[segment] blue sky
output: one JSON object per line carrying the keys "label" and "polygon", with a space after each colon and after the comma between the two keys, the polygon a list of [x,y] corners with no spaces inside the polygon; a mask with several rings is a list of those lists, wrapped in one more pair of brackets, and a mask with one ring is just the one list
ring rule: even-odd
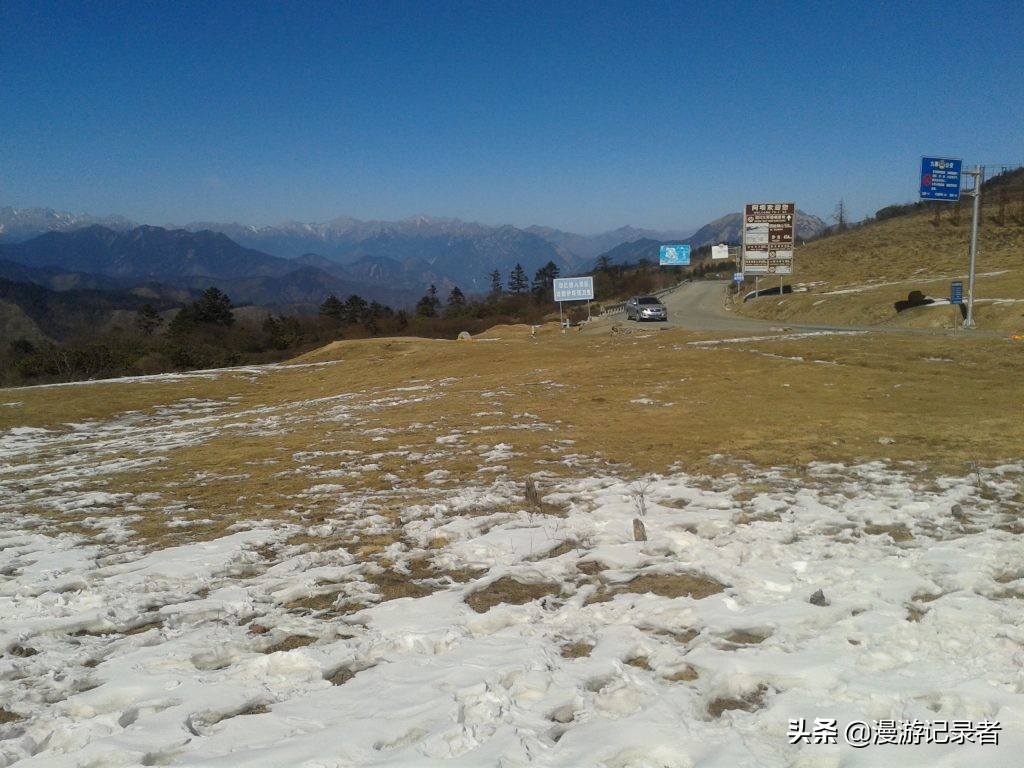
{"label": "blue sky", "polygon": [[960,157],[967,163],[1024,163],[1024,3],[1013,1],[860,3],[804,2],[372,2],[276,3],[46,2],[6,0],[0,57],[0,204],[121,215],[149,224],[226,221],[265,225],[287,220],[325,221],[339,215],[392,220],[416,214],[453,217],[490,224],[546,225],[579,232],[599,232],[627,224],[663,229],[695,227],[753,201],[796,201],[799,207],[827,218],[842,198],[852,218],[859,219],[887,204],[915,199],[921,154]]}

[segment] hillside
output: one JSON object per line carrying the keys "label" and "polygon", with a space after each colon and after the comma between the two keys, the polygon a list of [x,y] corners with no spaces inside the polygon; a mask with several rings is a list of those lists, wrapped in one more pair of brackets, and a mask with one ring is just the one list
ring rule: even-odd
{"label": "hillside", "polygon": [[[954,315],[950,308],[920,308],[897,314],[892,305],[916,289],[936,298],[948,297],[951,280],[963,280],[966,300],[972,201],[966,197],[961,201],[958,222],[955,203],[935,203],[893,218],[870,222],[847,231],[807,243],[797,249],[795,274],[785,282],[809,288],[809,292],[777,297],[764,297],[737,306],[737,311],[750,316],[783,320],[853,324],[887,323],[933,327],[951,326]],[[1024,202],[1022,198],[1023,179],[1019,174],[1007,180],[1005,197],[991,181],[983,191],[976,269],[975,317],[978,328],[1016,332],[1024,328]],[[776,278],[762,278],[762,285],[778,283]]]}

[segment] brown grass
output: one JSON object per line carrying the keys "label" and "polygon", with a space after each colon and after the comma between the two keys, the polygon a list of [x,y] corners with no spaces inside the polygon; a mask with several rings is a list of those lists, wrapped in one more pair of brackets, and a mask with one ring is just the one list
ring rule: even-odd
{"label": "brown grass", "polygon": [[0,724],[16,722],[23,720],[23,717],[0,706]]}
{"label": "brown grass", "polygon": [[502,577],[486,587],[473,592],[465,598],[465,602],[475,611],[479,613],[485,613],[496,605],[503,603],[518,605],[524,604],[547,596],[558,595],[561,591],[561,585],[553,583],[540,583],[528,584],[517,581],[510,577]]}
{"label": "brown grass", "polygon": [[[820,322],[850,324],[890,324],[913,327],[952,327],[954,311],[951,307],[914,309],[897,315],[892,303],[905,299],[912,289],[936,297],[948,297],[950,280],[961,279],[965,281],[965,300],[971,218],[968,200],[957,225],[950,219],[951,204],[945,204],[937,227],[931,210],[879,222],[800,246],[796,252],[796,274],[786,283],[815,283],[809,293],[796,293],[782,297],[765,297],[736,306],[736,311],[749,316],[797,322]],[[1024,304],[993,304],[992,299],[1024,299],[1024,267],[1019,256],[1024,250],[1024,225],[1009,214],[1001,225],[994,216],[999,203],[995,195],[983,195],[983,223],[979,230],[975,316],[979,328],[1014,333],[1024,329]],[[824,295],[831,291],[867,286],[869,290],[850,294]],[[762,287],[777,284],[777,279],[762,279]],[[1019,200],[1019,189],[1011,196]]]}
{"label": "brown grass", "polygon": [[725,711],[736,710],[751,712],[762,707],[768,690],[767,686],[763,685],[741,697],[720,697],[713,700],[708,704],[708,712],[711,717],[716,718],[720,717]]}
{"label": "brown grass", "polygon": [[690,597],[694,599],[701,599],[722,592],[727,586],[710,577],[695,573],[681,573],[677,574],[642,574],[618,589],[622,592],[639,593],[652,593],[664,597]]}
{"label": "brown grass", "polygon": [[[403,536],[396,512],[411,504],[437,501],[423,475],[436,469],[448,470],[452,487],[481,481],[482,448],[506,442],[517,455],[501,460],[512,478],[545,471],[544,487],[557,486],[557,478],[589,471],[664,472],[681,459],[685,471],[713,476],[735,470],[742,464],[800,467],[813,460],[919,462],[923,471],[968,472],[973,461],[985,465],[1016,457],[1024,434],[1018,404],[1024,401],[1024,346],[999,339],[886,336],[788,338],[703,347],[688,342],[715,337],[676,330],[645,337],[554,333],[531,343],[526,327],[495,330],[490,342],[473,344],[413,339],[340,342],[306,356],[305,361],[339,359],[337,366],[280,368],[256,377],[240,373],[162,383],[131,382],[8,391],[2,397],[23,403],[20,408],[0,408],[0,429],[32,425],[65,432],[67,422],[110,418],[131,409],[147,413],[187,397],[221,402],[210,434],[197,444],[166,451],[156,466],[113,474],[94,473],[83,463],[82,491],[161,492],[161,499],[145,503],[133,528],[138,540],[157,546],[221,536],[240,519],[269,519],[302,526],[334,521],[338,532],[326,538],[297,532],[291,543],[306,541],[317,548],[343,547],[365,559],[375,557]],[[357,514],[336,511],[341,493],[393,521],[388,531],[361,532]],[[254,408],[269,409],[281,422],[275,434],[259,434],[250,429]],[[169,528],[166,506],[173,501],[191,508],[174,515],[185,520],[211,520],[186,528]],[[56,514],[37,504],[33,511],[51,517],[54,526],[81,525],[82,516]],[[33,485],[36,469],[11,470],[11,485]],[[568,452],[592,459],[590,467],[569,467],[560,462]],[[344,492],[309,494],[308,488],[319,483],[341,485]],[[333,421],[324,415],[340,405],[350,409],[347,420]],[[380,468],[361,471],[367,451],[385,454],[373,460]],[[438,446],[438,436],[460,433],[459,444]],[[430,461],[407,461],[404,450],[433,456]],[[428,390],[395,394],[390,388],[421,385]],[[534,507],[523,498],[523,510],[555,514],[557,510]],[[373,401],[388,397],[410,400],[372,407]],[[366,431],[379,429],[382,440],[369,443]],[[737,523],[760,519],[739,512]],[[645,395],[658,405],[632,403]],[[343,398],[315,405],[310,398]],[[483,395],[500,391],[509,396],[491,399]]]}
{"label": "brown grass", "polygon": [[293,635],[287,637],[280,641],[270,645],[262,649],[263,654],[270,654],[278,652],[290,651],[307,646],[315,642],[317,638],[313,637],[297,635]]}
{"label": "brown grass", "polygon": [[697,679],[699,676],[698,672],[693,668],[688,666],[684,666],[670,674],[663,676],[665,680],[672,682],[689,682]]}
{"label": "brown grass", "polygon": [[588,657],[595,646],[591,643],[583,641],[566,644],[561,647],[561,655],[565,658],[573,659],[578,658]]}

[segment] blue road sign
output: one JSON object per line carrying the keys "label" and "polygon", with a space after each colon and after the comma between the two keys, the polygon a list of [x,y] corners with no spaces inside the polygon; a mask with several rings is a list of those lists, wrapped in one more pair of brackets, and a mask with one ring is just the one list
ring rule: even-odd
{"label": "blue road sign", "polygon": [[733,274],[733,281],[737,283],[742,283],[744,280],[744,274],[741,272],[737,272]]}
{"label": "blue road sign", "polygon": [[950,287],[950,304],[963,304],[963,285],[962,281],[952,281]]}
{"label": "blue road sign", "polygon": [[690,265],[690,244],[682,244],[680,245],[664,245],[660,247],[659,258],[659,266]]}
{"label": "blue road sign", "polygon": [[920,182],[920,198],[924,200],[941,200],[956,201],[960,199],[961,170],[962,163],[960,159],[922,157],[922,162]]}

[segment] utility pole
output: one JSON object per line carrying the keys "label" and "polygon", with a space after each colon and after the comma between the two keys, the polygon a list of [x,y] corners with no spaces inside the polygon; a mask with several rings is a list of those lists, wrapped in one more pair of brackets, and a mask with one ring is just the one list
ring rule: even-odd
{"label": "utility pole", "polygon": [[973,312],[978,229],[980,214],[981,191],[984,180],[984,166],[976,165],[974,171],[967,171],[967,175],[972,176],[974,180],[973,197],[973,213],[969,257],[968,295],[967,314],[963,324],[963,328],[975,328]]}

